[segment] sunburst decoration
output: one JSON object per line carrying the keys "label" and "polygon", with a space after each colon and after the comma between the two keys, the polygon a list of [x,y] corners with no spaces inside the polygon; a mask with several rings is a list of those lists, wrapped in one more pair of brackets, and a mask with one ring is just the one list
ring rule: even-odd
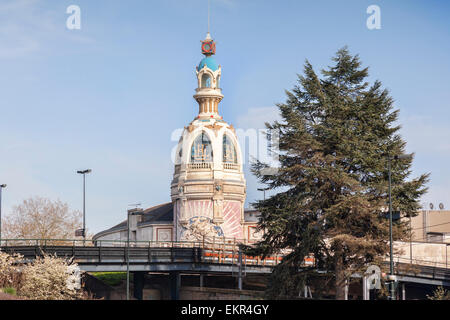
{"label": "sunburst decoration", "polygon": [[243,229],[241,223],[241,203],[237,201],[225,201],[224,204],[222,217],[223,215],[224,223],[222,224],[222,228],[226,238],[232,238],[243,239]]}

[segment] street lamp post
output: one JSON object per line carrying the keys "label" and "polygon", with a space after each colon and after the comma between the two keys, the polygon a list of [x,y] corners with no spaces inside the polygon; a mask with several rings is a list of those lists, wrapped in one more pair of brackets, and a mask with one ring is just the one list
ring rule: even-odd
{"label": "street lamp post", "polygon": [[266,187],[268,188],[260,188],[256,189],[259,191],[263,191],[263,196],[265,201],[265,192],[271,188]]}
{"label": "street lamp post", "polygon": [[92,171],[91,169],[87,169],[85,170],[77,171],[78,174],[82,174],[83,176],[83,226],[82,233],[83,231],[83,236],[84,242],[83,240],[83,245],[85,244],[86,236],[86,232],[85,217],[86,213],[85,206],[85,176]]}
{"label": "street lamp post", "polygon": [[388,189],[389,197],[389,231],[390,253],[390,300],[396,300],[395,293],[395,279],[394,272],[393,251],[393,231],[392,233],[393,226],[392,203],[391,188],[392,190],[391,184],[392,186],[391,177],[391,160],[407,159],[412,157],[412,154],[401,154],[403,155],[388,156],[388,171],[389,191]]}
{"label": "street lamp post", "polygon": [[2,184],[1,186],[0,184],[0,245],[1,247],[2,235],[2,226],[1,222],[2,218],[1,212],[2,214],[2,190],[4,187],[5,189],[7,185],[6,184]]}
{"label": "street lamp post", "polygon": [[144,215],[142,209],[138,209],[136,208],[134,209],[128,210],[127,215],[127,277],[126,296],[127,300],[129,300],[129,257],[130,239],[130,216]]}
{"label": "street lamp post", "polygon": [[391,159],[389,156],[388,161],[388,169],[389,191],[389,230],[390,252],[390,274],[391,278],[390,285],[390,300],[394,300],[395,298],[395,292],[393,276],[394,274],[393,253],[393,240],[392,229],[393,225],[392,212],[391,186]]}

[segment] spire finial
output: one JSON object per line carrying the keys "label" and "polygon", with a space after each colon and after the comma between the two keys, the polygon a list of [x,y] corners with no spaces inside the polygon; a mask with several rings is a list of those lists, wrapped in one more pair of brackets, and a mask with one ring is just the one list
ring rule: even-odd
{"label": "spire finial", "polygon": [[208,0],[208,35],[210,32],[210,0]]}
{"label": "spire finial", "polygon": [[202,42],[201,40],[202,46],[202,53],[207,56],[210,56],[215,54],[215,45],[214,41],[211,36],[210,31],[210,0],[208,0],[208,31],[206,36],[204,40]]}

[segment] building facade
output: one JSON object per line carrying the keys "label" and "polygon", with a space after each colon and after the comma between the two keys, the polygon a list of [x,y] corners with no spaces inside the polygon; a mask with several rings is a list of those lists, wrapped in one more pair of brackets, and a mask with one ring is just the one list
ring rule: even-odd
{"label": "building facade", "polygon": [[[223,120],[219,112],[219,105],[224,96],[220,87],[220,82],[222,71],[221,67],[214,58],[216,46],[209,33],[202,42],[202,53],[204,57],[196,68],[197,86],[194,98],[198,104],[198,116],[183,129],[176,151],[174,172],[170,190],[171,202],[153,207],[142,211],[142,215],[130,215],[130,239],[148,241],[215,241],[219,239],[253,242],[259,238],[256,228],[258,212],[251,210],[244,210],[246,195],[246,182],[243,171],[242,154],[234,127]],[[127,220],[112,228],[101,232],[94,236],[94,240],[127,240]]]}
{"label": "building facade", "polygon": [[411,234],[412,241],[427,242],[450,243],[450,210],[420,210],[414,218],[413,216],[410,220],[412,233]]}

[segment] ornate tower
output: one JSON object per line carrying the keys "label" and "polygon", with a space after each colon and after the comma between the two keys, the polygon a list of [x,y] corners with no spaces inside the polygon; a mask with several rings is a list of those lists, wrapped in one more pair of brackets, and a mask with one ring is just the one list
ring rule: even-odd
{"label": "ornate tower", "polygon": [[233,126],[226,123],[219,114],[219,104],[223,97],[220,87],[221,68],[212,57],[215,53],[215,44],[208,33],[202,44],[202,52],[205,56],[200,62],[196,70],[198,85],[194,97],[199,105],[199,114],[183,131],[176,152],[175,170],[171,186],[171,197],[174,207],[174,240],[182,241],[203,240],[211,241],[213,237],[243,239],[244,205],[246,194],[246,184],[242,169],[242,162],[240,146]]}
{"label": "ornate tower", "polygon": [[205,40],[202,43],[202,53],[206,56],[201,61],[196,70],[198,82],[198,87],[194,96],[199,105],[199,118],[213,118],[220,119],[218,112],[218,106],[223,97],[220,87],[221,68],[212,56],[215,54],[215,44],[208,33]]}

